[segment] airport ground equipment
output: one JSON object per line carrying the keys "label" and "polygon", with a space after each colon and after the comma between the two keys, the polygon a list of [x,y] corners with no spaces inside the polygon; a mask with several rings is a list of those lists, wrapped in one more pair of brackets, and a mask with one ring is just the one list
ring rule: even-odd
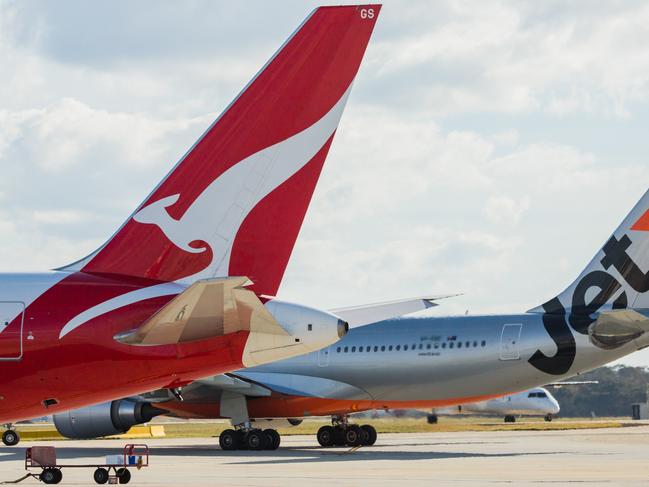
{"label": "airport ground equipment", "polygon": [[[98,484],[128,484],[131,479],[130,467],[138,469],[149,466],[149,447],[144,444],[125,444],[122,454],[106,456],[105,463],[86,463],[82,464],[72,463],[61,463],[57,461],[55,447],[45,446],[36,446],[25,449],[25,469],[29,474],[22,479],[31,476],[46,484],[58,484],[63,479],[62,468],[95,468],[93,475],[94,481]],[[33,469],[38,473],[32,473]]]}

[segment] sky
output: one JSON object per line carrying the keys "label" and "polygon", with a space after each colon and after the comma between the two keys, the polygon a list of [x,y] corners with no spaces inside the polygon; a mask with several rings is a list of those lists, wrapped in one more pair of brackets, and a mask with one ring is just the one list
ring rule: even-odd
{"label": "sky", "polygon": [[[426,294],[463,293],[440,303],[434,314],[522,312],[549,300],[573,281],[649,186],[649,49],[649,3],[642,1],[409,1],[386,0],[280,290],[279,297],[327,309]],[[0,0],[0,270],[35,271],[63,266],[90,253],[114,232],[212,121],[317,4],[310,1],[138,1],[115,0],[111,2]],[[649,366],[649,351],[632,355],[622,363]]]}

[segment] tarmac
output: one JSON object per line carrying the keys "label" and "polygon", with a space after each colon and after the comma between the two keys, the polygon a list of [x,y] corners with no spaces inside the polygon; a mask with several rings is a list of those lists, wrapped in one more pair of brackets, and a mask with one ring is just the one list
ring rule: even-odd
{"label": "tarmac", "polygon": [[[131,485],[156,486],[278,486],[299,485],[335,487],[350,485],[390,486],[399,484],[447,486],[512,485],[521,486],[545,484],[563,485],[567,484],[649,486],[649,425],[635,427],[557,431],[514,431],[399,434],[380,434],[376,445],[352,451],[348,448],[323,449],[319,447],[313,436],[283,436],[280,450],[269,452],[226,452],[218,448],[218,438],[164,439],[156,438],[145,441],[151,448],[150,467],[132,471]],[[16,479],[24,474],[24,448],[35,444],[56,446],[59,462],[96,463],[108,454],[118,454],[126,440],[94,440],[90,441],[23,441],[18,447],[0,447],[0,481]],[[94,468],[64,469],[62,485],[96,485],[92,478]],[[37,485],[37,480],[29,478],[19,485]]]}

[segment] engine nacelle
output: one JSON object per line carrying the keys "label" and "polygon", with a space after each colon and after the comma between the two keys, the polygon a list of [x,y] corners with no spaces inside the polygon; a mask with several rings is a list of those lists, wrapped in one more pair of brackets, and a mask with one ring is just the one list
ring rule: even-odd
{"label": "engine nacelle", "polygon": [[291,335],[295,337],[296,343],[301,343],[305,349],[305,353],[317,350],[330,345],[346,335],[349,328],[348,323],[331,313],[304,305],[278,300],[270,300],[264,304],[267,309],[281,326]]}
{"label": "engine nacelle", "polygon": [[264,429],[269,428],[278,429],[276,428],[294,427],[300,425],[303,421],[302,419],[290,418],[255,418],[250,420],[252,424],[255,428]]}
{"label": "engine nacelle", "polygon": [[126,433],[132,426],[151,421],[154,417],[166,412],[156,407],[147,402],[122,399],[53,415],[55,427],[61,435],[73,439],[89,439],[118,434]]}

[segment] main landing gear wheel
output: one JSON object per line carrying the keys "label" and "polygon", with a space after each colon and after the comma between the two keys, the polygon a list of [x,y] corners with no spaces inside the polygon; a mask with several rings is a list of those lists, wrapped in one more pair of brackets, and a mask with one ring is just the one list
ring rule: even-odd
{"label": "main landing gear wheel", "polygon": [[3,443],[7,446],[14,446],[18,444],[20,440],[20,437],[18,433],[14,430],[8,429],[10,430],[7,430],[3,433],[2,438]]}
{"label": "main landing gear wheel", "polygon": [[550,422],[554,419],[553,418],[552,414],[547,414],[544,418],[544,419],[546,422]]}
{"label": "main landing gear wheel", "polygon": [[515,416],[511,415],[508,415],[504,417],[504,422],[507,423],[515,423],[516,419]]}
{"label": "main landing gear wheel", "polygon": [[127,484],[129,483],[131,479],[131,475],[130,471],[126,468],[121,468],[117,470],[116,474],[118,478],[120,484]]}
{"label": "main landing gear wheel", "polygon": [[249,450],[256,451],[262,450],[266,449],[268,441],[268,437],[260,430],[256,429],[250,431],[246,436],[245,441],[247,446]]}
{"label": "main landing gear wheel", "polygon": [[330,447],[334,445],[334,441],[335,433],[333,426],[322,426],[318,431],[316,436],[319,444],[324,447]]}
{"label": "main landing gear wheel", "polygon": [[369,425],[362,425],[361,428],[365,434],[363,440],[363,445],[369,446],[374,445],[377,439],[377,434],[376,430],[373,426]]}
{"label": "main landing gear wheel", "polygon": [[93,475],[94,480],[98,484],[105,484],[108,482],[109,476],[108,470],[106,470],[106,469],[101,467],[96,469]]}
{"label": "main landing gear wheel", "polygon": [[362,446],[365,435],[364,431],[357,425],[353,424],[347,427],[345,431],[345,440],[347,445],[351,447]]}
{"label": "main landing gear wheel", "polygon": [[276,430],[272,429],[267,429],[262,432],[267,438],[266,450],[276,450],[279,448],[281,441],[281,436]]}
{"label": "main landing gear wheel", "polygon": [[227,451],[231,451],[239,449],[241,441],[241,436],[238,431],[230,429],[226,429],[220,434],[219,439],[219,443],[222,449]]}
{"label": "main landing gear wheel", "polygon": [[437,424],[438,420],[438,416],[435,414],[431,414],[427,416],[427,423],[430,424]]}
{"label": "main landing gear wheel", "polygon": [[62,474],[60,470],[55,468],[45,468],[40,475],[39,478],[43,483],[48,484],[58,484],[62,479]]}

